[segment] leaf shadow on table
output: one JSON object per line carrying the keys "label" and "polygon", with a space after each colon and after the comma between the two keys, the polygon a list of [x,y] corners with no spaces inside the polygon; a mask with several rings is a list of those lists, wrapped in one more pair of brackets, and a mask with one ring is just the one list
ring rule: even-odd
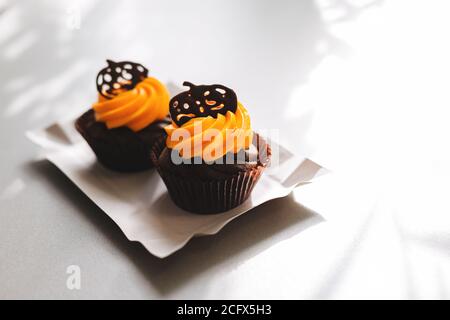
{"label": "leaf shadow on table", "polygon": [[52,164],[46,160],[30,163],[29,167],[50,182],[58,192],[74,204],[80,213],[88,220],[126,256],[130,259],[153,288],[157,290],[163,297],[180,288],[209,270],[220,265],[231,270],[281,241],[288,239],[325,220],[320,215],[296,202],[292,195],[266,203],[236,219],[231,222],[215,235],[194,238],[181,250],[164,259],[160,259],[150,254],[140,243],[129,241],[117,225],[62,173]]}

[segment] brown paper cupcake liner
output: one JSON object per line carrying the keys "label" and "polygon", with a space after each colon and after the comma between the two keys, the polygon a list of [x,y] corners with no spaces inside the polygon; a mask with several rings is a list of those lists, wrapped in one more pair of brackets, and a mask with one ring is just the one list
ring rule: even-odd
{"label": "brown paper cupcake liner", "polygon": [[153,163],[150,158],[151,148],[154,143],[165,136],[164,129],[156,130],[149,130],[136,133],[127,128],[123,127],[115,129],[107,129],[105,125],[101,123],[95,123],[95,119],[92,110],[90,110],[77,119],[75,125],[76,129],[83,137],[96,155],[99,162],[104,166],[112,170],[122,172],[135,172],[147,170],[153,167]]}
{"label": "brown paper cupcake liner", "polygon": [[158,159],[165,146],[165,139],[161,139],[153,145],[151,157],[154,164],[165,184],[171,198],[177,206],[187,211],[202,214],[212,214],[227,211],[238,206],[247,200],[269,162],[271,153],[270,147],[259,135],[255,134],[254,143],[258,150],[263,156],[263,160],[259,161],[257,166],[246,171],[231,175],[224,179],[216,179],[207,181],[195,179],[195,177],[182,177],[166,170],[162,170],[158,163]]}

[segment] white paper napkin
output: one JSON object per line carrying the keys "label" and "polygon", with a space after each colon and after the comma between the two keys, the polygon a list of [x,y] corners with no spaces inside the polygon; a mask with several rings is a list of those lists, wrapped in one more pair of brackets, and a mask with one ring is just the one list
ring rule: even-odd
{"label": "white paper napkin", "polygon": [[104,168],[97,162],[94,154],[74,128],[73,120],[68,122],[54,124],[42,130],[30,131],[26,133],[28,138],[43,149],[45,158],[54,164],[70,179],[119,226],[129,240],[138,241],[151,253],[160,258],[166,257],[180,249],[194,236],[215,234],[229,222],[240,215],[270,200],[286,196],[298,185],[310,182],[327,170],[307,158],[295,156],[284,148],[270,141],[274,157],[279,157],[279,163],[266,169],[248,200],[241,205],[225,213],[210,215],[199,215],[187,212],[179,208],[171,201],[164,184],[155,170],[138,173],[117,173]]}

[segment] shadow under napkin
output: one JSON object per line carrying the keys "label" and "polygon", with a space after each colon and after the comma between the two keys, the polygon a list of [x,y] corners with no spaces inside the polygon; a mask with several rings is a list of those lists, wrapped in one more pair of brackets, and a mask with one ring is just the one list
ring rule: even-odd
{"label": "shadow under napkin", "polygon": [[136,266],[154,288],[164,295],[169,294],[174,290],[184,285],[210,268],[220,264],[228,264],[232,268],[260,253],[280,241],[287,239],[325,220],[321,216],[296,202],[292,195],[281,199],[273,200],[254,209],[229,223],[217,235],[193,238],[183,249],[164,259],[160,259],[152,255],[139,243],[129,241],[115,223],[63,174],[54,165],[47,161],[29,163],[30,168],[46,177],[63,196],[68,197],[71,202],[78,207],[81,214],[93,224],[125,254]]}

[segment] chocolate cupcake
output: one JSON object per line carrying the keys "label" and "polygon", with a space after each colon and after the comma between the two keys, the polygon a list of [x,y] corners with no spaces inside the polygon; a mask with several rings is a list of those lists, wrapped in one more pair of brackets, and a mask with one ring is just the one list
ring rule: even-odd
{"label": "chocolate cupcake", "polygon": [[227,211],[241,204],[248,199],[253,189],[269,162],[271,153],[270,146],[257,134],[252,131],[248,112],[238,100],[234,91],[222,85],[203,85],[197,86],[186,81],[183,85],[188,86],[189,90],[181,93],[171,99],[169,106],[172,123],[166,127],[167,137],[161,139],[153,146],[151,156],[154,164],[163,180],[174,203],[183,209],[194,213],[209,214]]}
{"label": "chocolate cupcake", "polygon": [[97,77],[97,89],[99,93],[98,102],[94,103],[90,109],[77,119],[75,127],[88,143],[96,155],[99,162],[106,167],[115,171],[128,172],[134,172],[148,169],[153,166],[150,155],[152,145],[166,135],[164,127],[171,123],[168,116],[169,94],[165,86],[155,78],[147,76],[148,70],[140,64],[126,61],[117,63],[107,59],[108,66],[100,71]]}

